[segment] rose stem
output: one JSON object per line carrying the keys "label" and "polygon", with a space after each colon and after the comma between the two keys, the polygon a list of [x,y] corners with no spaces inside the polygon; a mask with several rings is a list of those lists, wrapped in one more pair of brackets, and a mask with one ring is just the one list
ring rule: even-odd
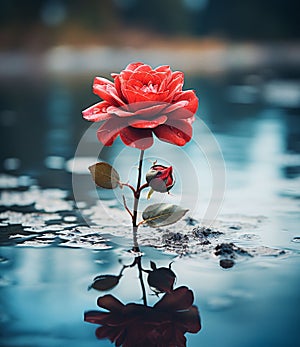
{"label": "rose stem", "polygon": [[138,227],[137,220],[138,207],[141,189],[140,191],[141,182],[142,168],[144,154],[144,150],[141,150],[140,154],[138,170],[138,175],[137,184],[134,196],[134,200],[133,215],[132,219],[133,231],[133,250],[134,252],[138,252],[140,251],[137,240],[137,231]]}
{"label": "rose stem", "polygon": [[142,265],[141,262],[142,257],[140,256],[136,258],[139,272],[139,277],[142,290],[142,297],[144,305],[147,306],[147,298],[146,291],[143,279]]}

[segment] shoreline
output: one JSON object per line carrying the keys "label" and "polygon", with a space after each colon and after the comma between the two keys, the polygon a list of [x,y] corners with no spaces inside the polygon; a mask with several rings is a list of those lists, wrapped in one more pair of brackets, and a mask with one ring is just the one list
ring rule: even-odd
{"label": "shoreline", "polygon": [[42,52],[32,52],[24,50],[16,51],[0,51],[0,78],[47,76],[81,77],[90,74],[100,73],[109,75],[110,71],[119,71],[128,63],[132,61],[143,61],[153,66],[158,66],[168,63],[175,71],[184,69],[187,75],[198,75],[209,76],[269,69],[274,70],[288,70],[294,73],[300,70],[300,44],[296,43],[238,43],[207,45],[184,45],[152,46],[139,48],[127,47],[101,46],[94,45],[81,47],[68,45],[56,46]]}

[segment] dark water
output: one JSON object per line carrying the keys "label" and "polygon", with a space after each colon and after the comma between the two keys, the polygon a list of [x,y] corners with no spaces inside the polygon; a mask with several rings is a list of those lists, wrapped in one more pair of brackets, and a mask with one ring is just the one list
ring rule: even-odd
{"label": "dark water", "polygon": [[[212,253],[200,252],[179,257],[176,253],[142,246],[144,267],[149,269],[151,260],[164,267],[174,260],[172,267],[177,276],[176,287],[185,286],[192,288],[203,326],[199,334],[187,334],[187,346],[275,346],[297,346],[300,342],[298,329],[300,296],[299,249],[300,146],[299,119],[300,110],[299,83],[282,79],[265,81],[252,78],[233,78],[188,79],[187,87],[195,88],[200,98],[199,118],[203,120],[217,140],[223,153],[226,169],[226,189],[221,211],[215,222],[225,235],[223,239],[246,249],[268,247],[276,252],[259,251],[256,257],[236,257],[234,266],[227,270],[219,266],[219,258]],[[121,220],[119,232],[104,227],[103,247],[92,247],[96,243],[91,239],[75,248],[53,242],[42,244],[42,238],[33,243],[20,241],[14,246],[2,237],[0,270],[1,312],[1,345],[6,347],[27,346],[111,346],[107,340],[97,340],[95,336],[96,325],[83,322],[83,313],[88,310],[95,310],[97,297],[106,294],[87,289],[95,276],[103,274],[118,274],[123,264],[129,264],[133,257],[127,252],[131,245],[129,226]],[[14,201],[25,199],[23,195],[13,197],[7,193],[11,179],[2,178],[1,213],[7,210],[20,211],[30,203],[30,194],[38,198],[42,210],[53,205],[48,212],[55,213],[57,200],[62,201],[67,197],[72,198],[72,174],[67,170],[80,140],[89,124],[81,119],[80,111],[98,100],[90,91],[91,76],[89,80],[68,79],[7,81],[0,86],[1,157],[0,162],[2,172],[19,178],[18,187],[38,184],[40,193],[30,191],[28,204]],[[200,197],[197,201],[200,207],[188,206],[199,220],[204,216],[212,185],[208,168],[216,156],[215,151],[203,153],[208,156],[208,165],[191,143],[181,154],[170,148],[150,151],[149,158],[160,157],[176,163],[178,185],[184,188],[182,202],[195,204],[195,188]],[[125,271],[119,285],[110,292],[124,303],[141,303],[141,289],[136,267]],[[103,151],[100,156],[108,161],[115,157],[121,173],[125,176],[139,154],[134,150],[124,151],[121,142]],[[89,207],[97,197],[85,185],[88,175],[80,171],[80,165],[74,181],[81,180],[80,201],[86,201]],[[209,134],[203,132],[200,121],[195,126],[195,140],[203,145]],[[46,188],[58,188],[67,191],[66,195],[44,193]],[[193,171],[185,169],[182,153],[195,164]],[[198,175],[200,183],[195,187],[192,180],[187,184],[185,174]],[[57,209],[68,215],[75,216],[72,204]],[[160,300],[146,289],[150,306]],[[218,205],[223,197],[222,186],[216,198]],[[22,223],[20,215],[14,215],[14,224]],[[2,214],[1,221],[7,221],[7,215]],[[232,233],[223,227],[230,224]],[[105,199],[116,198],[108,194]]]}

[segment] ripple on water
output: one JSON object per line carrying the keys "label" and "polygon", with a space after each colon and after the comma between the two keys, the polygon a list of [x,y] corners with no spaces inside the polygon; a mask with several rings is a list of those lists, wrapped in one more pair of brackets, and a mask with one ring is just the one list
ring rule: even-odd
{"label": "ripple on water", "polygon": [[0,264],[4,264],[10,261],[9,260],[9,259],[5,257],[0,255]]}
{"label": "ripple on water", "polygon": [[14,281],[6,277],[0,276],[0,287],[4,287],[14,285],[15,283]]}
{"label": "ripple on water", "polygon": [[230,308],[234,306],[234,302],[233,298],[224,296],[217,296],[209,299],[208,298],[207,305],[208,310],[215,311],[222,311]]}

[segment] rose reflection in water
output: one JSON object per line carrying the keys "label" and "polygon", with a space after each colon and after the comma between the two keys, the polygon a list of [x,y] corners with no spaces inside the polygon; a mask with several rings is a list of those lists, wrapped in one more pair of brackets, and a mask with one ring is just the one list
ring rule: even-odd
{"label": "rose reflection in water", "polygon": [[[100,296],[97,301],[98,306],[108,311],[91,311],[85,312],[84,321],[101,325],[96,330],[96,335],[98,339],[103,339],[107,338],[117,346],[130,347],[136,346],[179,347],[186,346],[186,340],[185,333],[196,333],[200,331],[201,327],[200,317],[198,309],[194,304],[194,296],[192,290],[184,286],[173,289],[173,281],[168,280],[174,272],[169,268],[157,268],[155,264],[151,262],[152,271],[142,269],[141,264],[141,257],[137,257],[130,267],[137,265],[140,273],[143,271],[148,273],[148,283],[153,285],[153,277],[157,289],[166,288],[165,293],[161,299],[152,307],[148,306],[144,291],[143,289],[143,298],[144,304],[138,304],[134,303],[124,304],[112,295],[108,295]],[[110,277],[107,276],[97,276],[104,281]],[[144,284],[140,275],[141,286],[144,290]],[[166,279],[165,275],[169,272],[170,277]],[[123,266],[120,276],[124,270],[127,266]]]}

